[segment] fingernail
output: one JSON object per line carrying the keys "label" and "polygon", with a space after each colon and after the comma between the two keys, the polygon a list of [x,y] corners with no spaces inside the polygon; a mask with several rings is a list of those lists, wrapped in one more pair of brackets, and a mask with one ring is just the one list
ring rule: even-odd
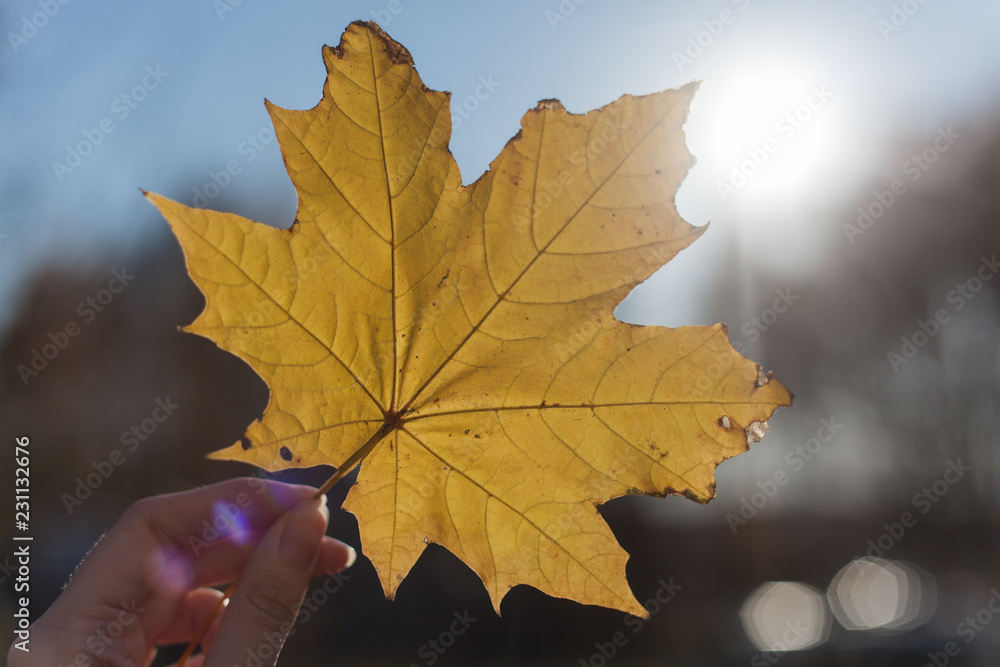
{"label": "fingernail", "polygon": [[357,559],[357,554],[356,550],[352,547],[348,546],[349,551],[346,563],[344,567],[344,570],[348,569],[354,564]]}
{"label": "fingernail", "polygon": [[319,507],[319,511],[323,514],[325,518],[327,523],[329,522],[330,512],[327,504],[327,500],[328,500],[326,495],[322,495],[317,499],[320,503]]}
{"label": "fingernail", "polygon": [[311,567],[319,552],[321,540],[326,530],[329,512],[326,506],[326,497],[311,499],[303,502],[289,512],[286,517],[279,545],[279,554],[288,562],[296,568],[303,570]]}

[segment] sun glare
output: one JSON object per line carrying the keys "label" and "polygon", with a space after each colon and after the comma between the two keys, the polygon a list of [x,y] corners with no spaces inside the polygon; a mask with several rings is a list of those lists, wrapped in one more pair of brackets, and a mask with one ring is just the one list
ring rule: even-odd
{"label": "sun glare", "polygon": [[831,107],[836,103],[836,92],[825,83],[790,65],[780,64],[769,66],[757,63],[752,68],[736,72],[717,84],[709,107],[715,111],[711,119],[710,159],[718,174],[716,188],[724,201],[747,195],[773,197],[800,191],[810,186],[810,181],[837,148],[839,131]]}

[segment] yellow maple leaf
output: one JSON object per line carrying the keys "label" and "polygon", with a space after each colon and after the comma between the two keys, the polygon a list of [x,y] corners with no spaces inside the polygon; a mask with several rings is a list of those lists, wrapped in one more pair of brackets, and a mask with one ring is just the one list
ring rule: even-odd
{"label": "yellow maple leaf", "polygon": [[479,573],[496,607],[512,585],[527,584],[557,596],[645,615],[625,580],[626,552],[618,545],[596,506],[627,493],[682,494],[703,503],[714,496],[714,467],[746,449],[749,438],[778,406],[790,404],[788,391],[731,348],[725,326],[670,328],[634,326],[617,321],[611,312],[627,293],[704,232],[681,219],[673,196],[693,162],[681,132],[695,85],[642,97],[626,96],[599,110],[577,116],[550,99],[525,114],[519,131],[477,182],[465,188],[448,146],[451,128],[449,95],[424,88],[407,51],[371,23],[354,23],[336,49],[322,49],[328,75],[322,100],[310,111],[291,111],[267,104],[299,202],[295,225],[283,231],[235,215],[191,208],[149,193],[183,245],[190,274],[207,298],[206,310],[187,328],[249,362],[271,387],[271,403],[239,443],[212,455],[272,469],[330,464],[345,470],[364,460],[344,506],[358,517],[365,555],[372,561],[390,598],[429,542],[443,545]]}

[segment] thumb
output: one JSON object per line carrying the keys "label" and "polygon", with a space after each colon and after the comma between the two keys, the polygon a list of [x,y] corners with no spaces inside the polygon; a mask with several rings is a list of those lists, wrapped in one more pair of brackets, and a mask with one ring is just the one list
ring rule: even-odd
{"label": "thumb", "polygon": [[261,667],[270,667],[276,663],[277,655],[292,627],[310,581],[329,519],[326,496],[316,499],[307,500],[287,512],[268,531],[242,573],[220,624],[219,629],[206,658],[205,667],[240,665],[252,655]]}

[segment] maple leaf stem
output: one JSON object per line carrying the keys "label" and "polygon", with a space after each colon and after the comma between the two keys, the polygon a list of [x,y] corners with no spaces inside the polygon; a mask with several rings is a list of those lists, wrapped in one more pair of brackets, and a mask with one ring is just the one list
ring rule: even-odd
{"label": "maple leaf stem", "polygon": [[197,632],[176,664],[176,667],[185,667],[188,660],[199,645],[213,622],[225,603],[232,596],[236,583],[235,579],[227,588],[224,592],[223,597],[218,600],[212,609],[207,618]]}
{"label": "maple leaf stem", "polygon": [[359,449],[352,454],[320,488],[313,498],[318,498],[325,494],[331,489],[373,450],[376,445],[387,435],[399,425],[398,420],[388,419]]}

